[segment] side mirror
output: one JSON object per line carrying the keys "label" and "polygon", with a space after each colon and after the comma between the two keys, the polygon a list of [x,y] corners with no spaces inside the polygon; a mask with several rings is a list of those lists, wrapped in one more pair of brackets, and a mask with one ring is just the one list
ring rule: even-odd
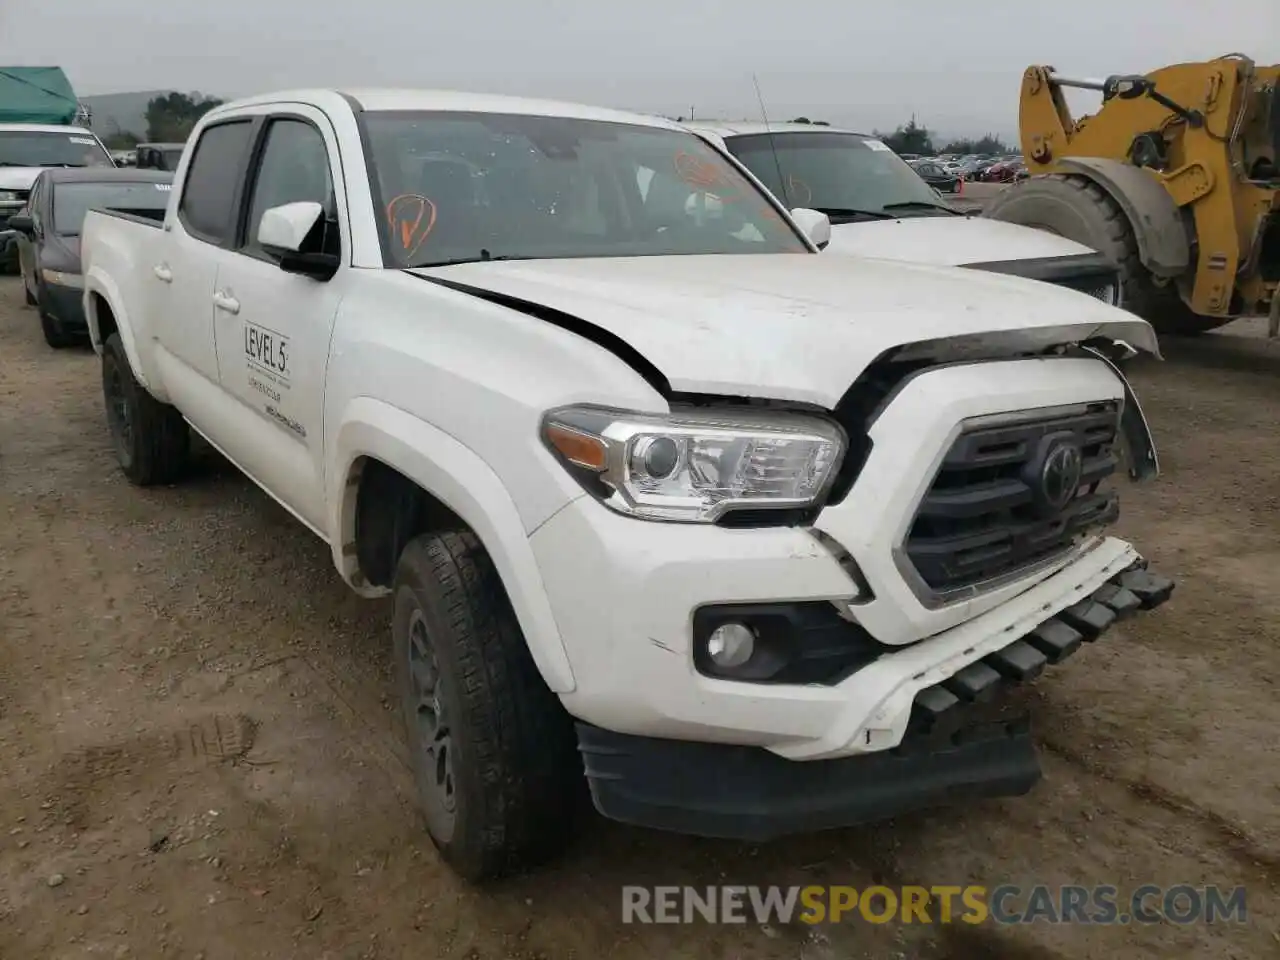
{"label": "side mirror", "polygon": [[324,211],[320,203],[312,201],[302,201],[269,208],[264,212],[258,226],[257,241],[266,252],[279,258],[279,265],[282,270],[326,281],[333,277],[341,263],[337,256],[319,251],[324,222]]}
{"label": "side mirror", "polygon": [[313,201],[302,201],[270,208],[264,211],[258,227],[257,240],[264,249],[277,255],[286,252],[301,252],[308,237],[323,215],[322,205]]}
{"label": "side mirror", "polygon": [[796,223],[819,249],[823,249],[829,244],[831,237],[831,225],[829,217],[825,214],[809,208],[793,208],[790,214]]}
{"label": "side mirror", "polygon": [[8,228],[30,237],[34,232],[34,221],[30,215],[19,213],[10,217],[8,221]]}

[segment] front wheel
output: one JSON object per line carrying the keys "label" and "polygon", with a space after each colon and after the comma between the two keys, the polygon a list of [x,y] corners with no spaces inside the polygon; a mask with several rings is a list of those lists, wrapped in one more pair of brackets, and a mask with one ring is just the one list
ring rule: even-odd
{"label": "front wheel", "polygon": [[171,483],[180,477],[185,468],[189,454],[190,432],[186,422],[174,407],[157,401],[135,378],[119,334],[113,332],[103,344],[102,379],[107,420],[119,464],[126,477],[135,485],[146,486]]}
{"label": "front wheel", "polygon": [[38,296],[32,297],[29,290],[27,294],[29,302],[36,306],[43,336],[48,346],[55,349],[61,349],[71,346],[76,342],[76,338],[65,330],[59,321],[50,314],[41,303]]}
{"label": "front wheel", "polygon": [[477,882],[528,868],[559,853],[570,836],[575,795],[584,783],[571,719],[539,675],[494,565],[474,534],[448,532],[419,536],[406,546],[396,571],[392,628],[395,664],[411,759],[429,836],[446,861],[463,877]]}

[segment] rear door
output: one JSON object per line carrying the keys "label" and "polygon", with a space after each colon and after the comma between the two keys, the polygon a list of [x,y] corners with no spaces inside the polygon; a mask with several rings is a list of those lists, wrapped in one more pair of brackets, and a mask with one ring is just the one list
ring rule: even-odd
{"label": "rear door", "polygon": [[198,429],[218,444],[218,393],[220,389],[213,296],[219,268],[233,245],[237,223],[235,213],[255,127],[253,118],[240,118],[212,124],[201,131],[181,186],[176,210],[166,218],[164,242],[154,245],[154,262],[138,265],[154,294],[149,298],[150,324],[158,339],[157,358],[169,395]]}
{"label": "rear door", "polygon": [[[227,454],[315,529],[325,530],[323,467],[323,400],[330,339],[350,258],[350,235],[344,191],[334,187],[342,182],[335,133],[327,117],[318,109],[297,105],[263,115],[248,177],[239,236],[217,275],[215,318],[222,389],[237,409],[229,416],[238,426],[226,440]],[[317,201],[325,211],[324,252],[340,255],[343,265],[331,280],[322,281],[282,270],[277,259],[257,243],[257,229],[265,209],[301,201]]]}

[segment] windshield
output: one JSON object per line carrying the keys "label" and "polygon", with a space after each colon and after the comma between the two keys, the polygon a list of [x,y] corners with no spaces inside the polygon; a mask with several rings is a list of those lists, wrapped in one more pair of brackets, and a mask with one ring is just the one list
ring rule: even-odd
{"label": "windshield", "polygon": [[725,146],[789,208],[805,207],[827,211],[835,223],[842,219],[837,211],[888,212],[896,217],[909,212],[901,207],[918,203],[925,214],[939,206],[938,197],[914,170],[880,141],[856,135],[831,132],[792,132],[728,137]]}
{"label": "windshield", "polygon": [[2,131],[0,135],[0,166],[39,167],[59,167],[114,166],[108,154],[95,138],[82,133],[31,131]]}
{"label": "windshield", "polygon": [[361,116],[388,266],[428,266],[469,260],[601,257],[748,253],[811,252],[798,235],[761,193],[718,153],[688,132],[628,124],[555,117],[477,113],[368,113]]}
{"label": "windshield", "polygon": [[170,183],[141,182],[71,182],[54,184],[52,197],[54,232],[62,236],[79,236],[87,210],[94,208],[107,208],[129,212],[162,211],[166,208],[171,188]]}

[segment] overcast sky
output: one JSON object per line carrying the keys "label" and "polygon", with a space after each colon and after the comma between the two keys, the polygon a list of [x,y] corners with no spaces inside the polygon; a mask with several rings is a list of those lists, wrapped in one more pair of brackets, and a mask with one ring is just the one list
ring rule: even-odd
{"label": "overcast sky", "polygon": [[62,65],[80,95],[155,89],[197,90],[227,96],[298,86],[425,86],[546,96],[675,115],[739,117],[759,115],[751,75],[757,73],[771,120],[802,114],[856,127],[889,129],[916,112],[921,122],[946,134],[1015,131],[1020,72],[1029,63],[1048,63],[1073,76],[1145,71],[1162,64],[1241,51],[1262,63],[1280,63],[1280,0],[1162,0],[1078,0],[1039,4],[1023,0],[775,0],[299,0],[0,0],[0,64]]}

